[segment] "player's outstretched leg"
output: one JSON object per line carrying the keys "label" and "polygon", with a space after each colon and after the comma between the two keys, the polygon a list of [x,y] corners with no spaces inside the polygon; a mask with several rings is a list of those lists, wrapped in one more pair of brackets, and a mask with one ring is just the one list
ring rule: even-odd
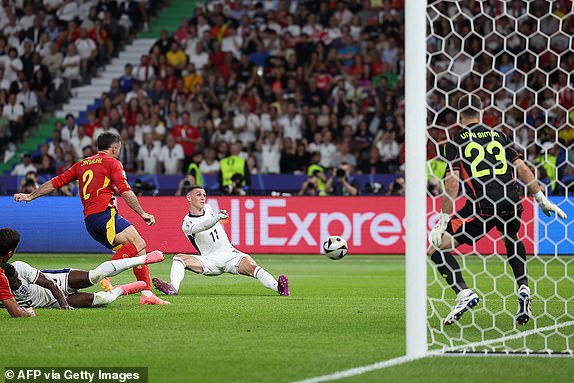
{"label": "player's outstretched leg", "polygon": [[466,311],[475,307],[479,302],[479,297],[472,290],[467,288],[460,291],[457,295],[456,299],[456,303],[454,307],[445,319],[444,324],[449,326],[459,320]]}
{"label": "player's outstretched leg", "polygon": [[110,304],[122,295],[128,295],[138,293],[145,289],[146,285],[144,281],[136,281],[131,283],[117,286],[108,292],[98,292],[94,293],[94,299],[93,297],[92,307],[103,306]]}
{"label": "player's outstretched leg", "polygon": [[518,310],[515,319],[518,325],[525,325],[529,320],[531,316],[531,305],[530,290],[527,285],[521,285],[518,291]]}
{"label": "player's outstretched leg", "polygon": [[[94,284],[101,281],[106,278],[114,276],[128,269],[138,266],[161,262],[165,259],[161,251],[155,250],[145,255],[130,258],[118,259],[104,262],[94,269],[89,271],[89,276],[90,282]],[[110,289],[106,291],[112,290]]]}

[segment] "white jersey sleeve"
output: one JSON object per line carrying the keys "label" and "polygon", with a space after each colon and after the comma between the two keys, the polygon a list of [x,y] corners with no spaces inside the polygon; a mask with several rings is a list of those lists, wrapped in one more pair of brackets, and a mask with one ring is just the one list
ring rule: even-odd
{"label": "white jersey sleeve", "polygon": [[[227,253],[234,249],[228,238],[223,226],[219,221],[211,228],[200,232],[194,235],[189,235],[183,232],[200,255],[208,255],[218,253]],[[210,205],[206,204],[204,207],[203,214],[198,216],[187,214],[184,218],[184,227],[187,222],[192,225],[199,223],[215,216],[215,213]]]}
{"label": "white jersey sleeve", "polygon": [[57,303],[57,301],[53,296],[49,290],[35,284],[40,274],[40,270],[36,269],[24,262],[20,261],[17,261],[12,264],[16,270],[21,284],[19,288],[13,292],[14,297],[18,304],[23,307],[30,307],[34,308],[43,307],[50,307]]}

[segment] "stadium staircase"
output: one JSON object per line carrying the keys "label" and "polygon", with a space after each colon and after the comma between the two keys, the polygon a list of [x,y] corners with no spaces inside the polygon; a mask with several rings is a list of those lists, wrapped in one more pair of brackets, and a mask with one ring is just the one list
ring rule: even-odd
{"label": "stadium staircase", "polygon": [[78,124],[87,123],[87,112],[99,108],[102,102],[100,97],[102,93],[110,89],[112,79],[120,77],[124,72],[125,63],[139,64],[140,57],[147,52],[159,36],[160,31],[165,29],[171,32],[175,31],[179,25],[183,16],[191,16],[196,4],[195,0],[171,0],[171,4],[160,13],[159,17],[151,22],[149,30],[138,34],[138,38],[124,48],[119,57],[115,58],[101,71],[99,76],[93,79],[90,84],[72,89],[72,96],[54,116],[48,118],[33,131],[17,149],[15,153],[6,163],[0,164],[0,174],[8,174],[14,166],[20,162],[21,156],[25,153],[33,153],[38,151],[40,145],[48,141],[52,137],[56,122],[64,119],[67,114],[71,113],[76,117]]}

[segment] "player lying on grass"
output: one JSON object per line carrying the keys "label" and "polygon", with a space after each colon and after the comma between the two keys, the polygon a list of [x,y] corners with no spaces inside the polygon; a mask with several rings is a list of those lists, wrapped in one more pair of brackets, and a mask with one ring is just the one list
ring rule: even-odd
{"label": "player lying on grass", "polygon": [[[458,263],[449,251],[463,244],[472,245],[496,226],[505,244],[508,261],[515,277],[518,291],[518,309],[515,319],[518,324],[523,325],[529,321],[531,314],[530,292],[526,264],[526,249],[519,236],[523,209],[514,175],[515,170],[519,179],[533,196],[544,213],[548,216],[554,213],[561,218],[567,218],[566,214],[558,207],[547,199],[532,172],[522,160],[523,156],[513,147],[512,143],[502,132],[498,132],[481,123],[481,100],[477,95],[469,94],[459,98],[459,120],[463,128],[455,134],[454,139],[445,145],[444,156],[447,163],[447,170],[445,176],[445,192],[442,199],[442,211],[438,222],[429,235],[431,259],[436,263],[438,270],[457,295],[455,305],[445,319],[445,324],[449,325],[459,320],[465,312],[478,304],[480,298],[467,286]],[[454,202],[458,195],[460,179],[464,182],[467,200],[465,206],[454,214]]]}
{"label": "player lying on grass", "polygon": [[140,292],[147,287],[145,281],[138,281],[123,285],[117,286],[110,291],[93,293],[82,292],[78,290],[90,287],[106,277],[111,277],[131,268],[163,261],[164,257],[160,251],[153,251],[146,255],[104,262],[94,269],[87,271],[74,269],[48,270],[41,271],[24,262],[17,261],[12,264],[4,263],[1,266],[10,282],[10,286],[17,303],[24,307],[39,308],[58,308],[66,310],[73,308],[87,308],[108,305],[121,296]]}
{"label": "player lying on grass", "polygon": [[[3,270],[0,267],[0,305],[5,308],[12,317],[25,317],[36,316],[32,308],[24,308],[19,305],[11,292],[9,282]],[[14,254],[20,239],[20,234],[15,230],[7,228],[2,228],[0,231],[0,263],[7,262]]]}
{"label": "player lying on grass", "polygon": [[156,278],[152,279],[154,286],[159,290],[168,295],[173,295],[177,294],[186,269],[198,274],[209,276],[215,276],[223,273],[240,274],[256,278],[267,288],[271,289],[283,296],[289,296],[288,278],[281,274],[277,280],[269,273],[263,269],[248,255],[234,248],[230,242],[220,220],[229,218],[227,212],[222,210],[215,214],[210,206],[206,204],[206,192],[201,186],[193,185],[186,196],[189,210],[183,221],[182,230],[200,255],[193,255],[179,254],[174,257],[170,275],[171,283],[166,282]]}

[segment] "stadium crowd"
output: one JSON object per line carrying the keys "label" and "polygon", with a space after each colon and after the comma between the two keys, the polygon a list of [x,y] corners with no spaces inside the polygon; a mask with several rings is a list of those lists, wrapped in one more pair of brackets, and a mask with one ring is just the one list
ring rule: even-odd
{"label": "stadium crowd", "polygon": [[[182,186],[201,181],[201,174],[218,174],[222,193],[248,193],[251,174],[308,174],[309,178],[302,186],[300,195],[340,193],[354,195],[352,174],[402,173],[404,166],[404,2],[399,0],[297,1],[272,0],[268,1],[209,1],[186,14],[175,31],[164,31],[147,54],[125,67],[125,74],[113,81],[110,90],[102,95],[102,107],[88,113],[88,121],[79,125],[71,114],[57,126],[52,142],[41,149],[49,156],[44,165],[36,161],[39,172],[63,171],[73,161],[94,152],[94,139],[103,131],[114,131],[121,135],[125,146],[121,158],[128,174],[183,174]],[[568,84],[568,74],[556,70],[546,77],[565,48],[563,39],[552,38],[550,51],[541,42],[517,37],[507,41],[508,53],[496,56],[482,54],[481,38],[487,39],[486,50],[496,52],[503,48],[503,39],[492,38],[494,17],[500,34],[513,22],[513,13],[504,17],[495,1],[484,4],[487,17],[455,17],[451,24],[448,17],[457,13],[457,5],[441,2],[433,21],[434,37],[429,39],[430,65],[428,102],[431,139],[428,146],[429,173],[440,177],[445,168],[437,158],[437,149],[446,139],[448,130],[458,128],[455,111],[449,107],[456,104],[459,91],[478,89],[486,109],[483,121],[489,125],[507,130],[524,148],[531,163],[539,163],[537,175],[559,193],[555,179],[567,179],[573,172],[564,157],[572,159],[572,150],[564,149],[573,142],[572,114],[561,113],[555,105],[536,105],[536,92],[559,93],[559,106],[570,111],[574,97]],[[535,18],[522,18],[519,31],[537,35]],[[535,64],[535,55],[525,50],[527,42],[534,53],[544,57],[540,70],[526,77],[527,69]],[[464,0],[459,6],[467,11],[480,13],[476,2]],[[429,177],[429,192],[440,193],[440,183]],[[574,56],[566,52],[560,66],[567,68]],[[541,21],[540,31],[553,28],[550,18]],[[574,23],[562,23],[563,32],[572,34]],[[385,193],[393,194],[391,185],[385,185]],[[555,8],[559,14],[561,0]]]}
{"label": "stadium crowd", "polygon": [[186,174],[193,164],[204,174],[221,172],[220,161],[234,155],[246,164],[235,190],[229,177],[222,177],[222,191],[240,191],[248,186],[249,174],[292,173],[306,174],[312,164],[318,169],[320,194],[327,194],[327,182],[332,169],[344,167],[349,173],[398,173],[403,162],[404,121],[403,98],[404,67],[403,42],[403,1],[384,2],[374,8],[371,1],[325,2],[268,1],[264,2],[211,2],[190,10],[176,31],[164,31],[148,53],[135,63],[126,65],[124,75],[113,81],[110,91],[102,95],[102,107],[89,113],[87,124],[79,126],[71,114],[55,131],[53,141],[43,149],[51,159],[52,167],[41,166],[40,172],[64,169],[67,164],[94,151],[93,141],[101,131],[117,131],[125,140],[121,159],[128,173]]}
{"label": "stadium crowd", "polygon": [[[117,54],[122,44],[139,29],[145,28],[149,15],[154,13],[160,4],[159,0],[153,0],[140,2],[95,0],[53,0],[47,1],[28,0],[24,1],[3,1],[0,7],[0,109],[0,157],[5,161],[13,155],[16,146],[37,124],[43,113],[52,111],[70,97],[70,89],[91,79],[103,65],[109,61],[110,57]],[[53,151],[51,161],[56,159]]]}

